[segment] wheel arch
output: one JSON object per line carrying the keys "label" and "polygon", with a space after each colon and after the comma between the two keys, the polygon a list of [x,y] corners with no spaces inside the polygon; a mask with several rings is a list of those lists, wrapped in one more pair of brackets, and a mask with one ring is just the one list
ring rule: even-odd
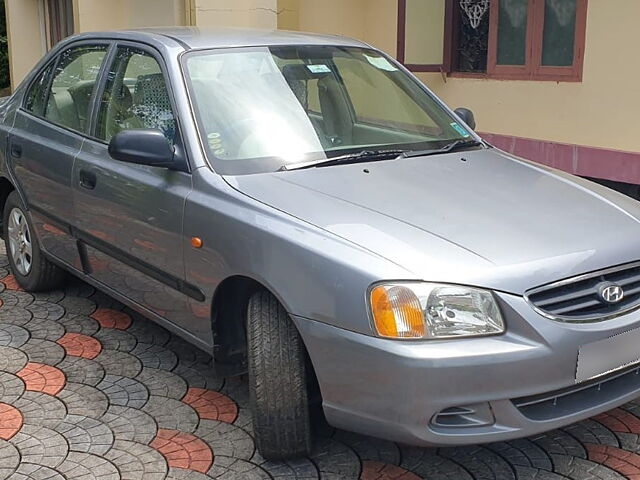
{"label": "wheel arch", "polygon": [[[257,290],[265,290],[275,297],[287,311],[287,305],[273,288],[254,278],[240,274],[227,277],[218,285],[214,293],[211,305],[211,325],[213,337],[213,353],[215,370],[221,375],[230,376],[246,373],[247,367],[246,332],[246,318],[249,299]],[[313,371],[313,364],[309,366]]]}
{"label": "wheel arch", "polygon": [[0,177],[0,233],[4,233],[3,216],[4,208],[8,197],[11,192],[15,190],[15,187],[9,179],[5,177]]}

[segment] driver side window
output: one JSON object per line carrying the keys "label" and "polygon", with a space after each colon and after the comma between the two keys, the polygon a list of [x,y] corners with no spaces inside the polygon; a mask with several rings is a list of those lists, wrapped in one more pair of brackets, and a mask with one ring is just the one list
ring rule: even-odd
{"label": "driver side window", "polygon": [[109,142],[114,135],[123,130],[145,128],[159,129],[171,144],[175,142],[176,124],[164,75],[156,59],[145,51],[130,47],[119,47],[108,74],[106,86],[100,104],[97,122],[96,137]]}

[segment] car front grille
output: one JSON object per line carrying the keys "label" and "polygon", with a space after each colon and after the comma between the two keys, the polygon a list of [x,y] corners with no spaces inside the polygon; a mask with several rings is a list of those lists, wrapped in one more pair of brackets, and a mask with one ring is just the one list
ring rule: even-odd
{"label": "car front grille", "polygon": [[535,421],[547,421],[572,415],[612,402],[631,395],[636,395],[640,389],[640,368],[636,365],[620,371],[562,390],[534,396],[512,399],[513,403],[524,416]]}
{"label": "car front grille", "polygon": [[[636,262],[571,278],[533,289],[525,292],[525,298],[539,313],[552,319],[573,322],[585,322],[605,320],[623,314],[640,307],[640,262]],[[601,298],[599,291],[603,285],[616,285],[621,287],[624,294],[622,300],[615,303],[608,303]]]}

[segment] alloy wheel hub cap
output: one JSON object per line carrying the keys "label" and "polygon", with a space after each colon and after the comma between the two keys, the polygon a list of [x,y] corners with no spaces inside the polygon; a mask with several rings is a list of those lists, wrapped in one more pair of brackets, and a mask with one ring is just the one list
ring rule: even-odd
{"label": "alloy wheel hub cap", "polygon": [[32,268],[33,254],[32,244],[30,232],[25,215],[18,207],[12,209],[9,215],[8,222],[9,253],[18,272],[22,275],[28,275]]}

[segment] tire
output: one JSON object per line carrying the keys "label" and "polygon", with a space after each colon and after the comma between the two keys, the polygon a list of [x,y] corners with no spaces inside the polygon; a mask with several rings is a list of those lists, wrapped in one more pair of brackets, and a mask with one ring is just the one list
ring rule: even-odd
{"label": "tire", "polygon": [[[12,191],[6,201],[3,214],[3,236],[11,271],[20,286],[30,292],[34,292],[52,289],[60,285],[64,279],[65,274],[63,270],[44,257],[38,243],[32,223],[26,213],[26,209],[17,191]],[[22,248],[24,248],[24,255],[16,254]],[[13,241],[9,236],[14,235]],[[15,217],[10,219],[11,214]],[[26,247],[30,244],[30,248]]]}
{"label": "tire", "polygon": [[255,293],[249,300],[247,322],[248,362],[250,401],[253,417],[254,434],[257,449],[265,459],[277,460],[307,455],[311,450],[311,420],[309,412],[309,403],[307,361],[306,351],[299,333],[286,311],[274,296],[266,291],[262,290]]}

